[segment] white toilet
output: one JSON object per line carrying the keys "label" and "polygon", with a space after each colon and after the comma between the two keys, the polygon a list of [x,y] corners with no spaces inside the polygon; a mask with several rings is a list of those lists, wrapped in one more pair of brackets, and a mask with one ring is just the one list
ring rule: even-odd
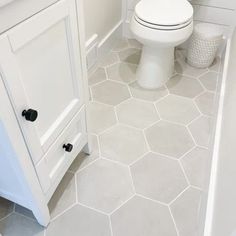
{"label": "white toilet", "polygon": [[147,89],[154,89],[163,86],[173,74],[174,70],[174,48],[188,39],[192,33],[193,29],[193,9],[188,0],[142,0],[136,5],[134,14],[131,21],[131,31],[136,39],[143,44],[143,49],[141,59],[137,71],[137,79],[140,86]]}

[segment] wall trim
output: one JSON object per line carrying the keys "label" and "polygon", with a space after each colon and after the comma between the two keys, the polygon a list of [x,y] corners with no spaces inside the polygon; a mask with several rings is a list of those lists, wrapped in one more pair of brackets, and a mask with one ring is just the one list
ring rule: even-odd
{"label": "wall trim", "polygon": [[[121,39],[123,36],[123,20],[120,20],[107,34],[98,44],[97,47],[97,63],[93,67],[89,69],[89,74],[92,70],[93,71],[96,69],[97,65],[106,54],[113,48],[117,41]],[[91,39],[88,39],[86,42],[86,52],[90,51],[89,50],[89,46]]]}
{"label": "wall trim", "polygon": [[122,38],[123,35],[122,34],[123,20],[120,20],[108,33],[100,42],[98,45],[98,60],[102,58],[105,54],[109,52],[118,40]]}

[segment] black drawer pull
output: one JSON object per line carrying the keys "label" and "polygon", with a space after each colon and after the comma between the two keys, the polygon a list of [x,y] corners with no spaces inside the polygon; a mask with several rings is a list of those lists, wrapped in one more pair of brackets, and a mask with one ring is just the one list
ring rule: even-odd
{"label": "black drawer pull", "polygon": [[24,116],[26,120],[29,121],[33,122],[37,119],[38,115],[38,112],[37,111],[32,109],[27,109],[29,110],[23,110],[22,114],[23,118]]}
{"label": "black drawer pull", "polygon": [[64,148],[66,152],[71,152],[73,149],[73,145],[69,143],[68,144],[64,144],[63,146],[63,150]]}

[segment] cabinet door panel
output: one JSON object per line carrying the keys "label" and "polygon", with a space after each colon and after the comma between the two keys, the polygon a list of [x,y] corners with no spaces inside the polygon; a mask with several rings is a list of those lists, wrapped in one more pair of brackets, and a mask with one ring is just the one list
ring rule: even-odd
{"label": "cabinet door panel", "polygon": [[[58,136],[80,108],[83,102],[82,87],[82,72],[79,54],[80,54],[74,1],[68,0],[62,0],[47,9],[24,22],[7,33],[7,37],[3,37],[0,43],[1,51],[4,50],[4,54],[0,58],[0,64],[3,76],[18,117],[23,133],[32,156],[35,162],[38,162]],[[22,110],[31,108],[38,111],[38,119],[34,122],[27,121],[21,116]]]}

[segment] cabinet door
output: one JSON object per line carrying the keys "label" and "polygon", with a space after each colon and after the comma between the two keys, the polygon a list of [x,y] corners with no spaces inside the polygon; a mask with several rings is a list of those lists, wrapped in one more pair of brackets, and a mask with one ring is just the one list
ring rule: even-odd
{"label": "cabinet door", "polygon": [[[76,12],[75,1],[71,0],[62,0],[20,24],[1,37],[0,42],[0,66],[2,75],[14,108],[25,139],[34,162],[37,163],[78,111],[83,103],[83,97],[82,90],[83,86],[82,73]],[[34,122],[26,120],[26,116],[22,116],[22,111],[32,109],[38,112],[38,117]]]}

